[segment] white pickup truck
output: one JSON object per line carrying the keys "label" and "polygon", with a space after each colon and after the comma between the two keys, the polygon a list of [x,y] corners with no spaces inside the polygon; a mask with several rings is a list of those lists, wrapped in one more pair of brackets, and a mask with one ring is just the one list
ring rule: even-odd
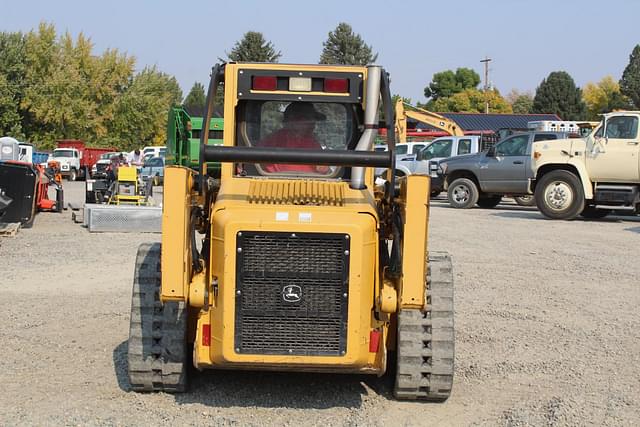
{"label": "white pickup truck", "polygon": [[[405,154],[397,154],[396,159],[396,167],[395,172],[396,176],[404,176],[414,174],[427,175],[431,175],[431,195],[436,197],[443,189],[443,184],[442,177],[437,174],[437,169],[439,160],[455,156],[476,153],[484,149],[480,136],[448,136],[437,138],[428,143],[422,143],[418,151],[416,148],[417,144],[413,142],[412,153],[401,148],[399,152],[405,151]],[[405,144],[399,144],[398,147],[400,147]],[[376,171],[377,175],[381,174]]]}

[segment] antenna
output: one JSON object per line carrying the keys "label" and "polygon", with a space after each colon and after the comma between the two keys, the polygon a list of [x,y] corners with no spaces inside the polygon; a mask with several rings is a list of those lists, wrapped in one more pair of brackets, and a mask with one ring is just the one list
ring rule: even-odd
{"label": "antenna", "polygon": [[487,96],[488,91],[489,87],[489,63],[493,60],[487,56],[486,55],[484,59],[479,62],[484,63],[484,79],[485,83],[484,83],[485,105],[485,114],[489,114],[489,104]]}

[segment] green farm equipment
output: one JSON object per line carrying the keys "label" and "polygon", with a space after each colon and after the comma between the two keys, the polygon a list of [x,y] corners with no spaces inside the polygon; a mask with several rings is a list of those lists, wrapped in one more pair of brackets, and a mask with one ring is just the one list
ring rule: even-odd
{"label": "green farm equipment", "polygon": [[[199,169],[200,141],[204,119],[201,117],[191,117],[184,107],[174,107],[169,110],[167,137],[167,142],[166,165],[177,165],[197,169]],[[223,139],[223,118],[211,118],[209,129],[208,145],[222,145]],[[211,173],[219,173],[220,167],[218,163],[207,163],[207,170]]]}

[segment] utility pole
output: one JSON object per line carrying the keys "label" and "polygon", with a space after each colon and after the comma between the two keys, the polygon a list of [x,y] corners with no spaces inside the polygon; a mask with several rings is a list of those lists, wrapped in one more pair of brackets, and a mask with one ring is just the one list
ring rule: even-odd
{"label": "utility pole", "polygon": [[493,60],[487,56],[486,55],[484,59],[479,62],[484,63],[484,74],[485,82],[484,86],[485,102],[485,114],[488,114],[489,112],[488,92],[489,86],[489,63]]}

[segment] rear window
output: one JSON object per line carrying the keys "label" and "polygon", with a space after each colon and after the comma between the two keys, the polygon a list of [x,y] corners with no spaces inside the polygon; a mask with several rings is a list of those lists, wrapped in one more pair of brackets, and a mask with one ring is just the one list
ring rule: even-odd
{"label": "rear window", "polygon": [[471,140],[469,139],[460,139],[458,143],[458,147],[457,154],[460,155],[466,154],[470,154],[471,150]]}
{"label": "rear window", "polygon": [[[246,101],[243,105],[236,144],[246,146],[319,150],[347,149],[357,141],[358,132],[354,117],[353,107],[349,104],[269,101]],[[342,168],[307,165],[264,164],[256,167],[258,174],[265,175],[275,174],[282,175],[309,175],[336,176]]]}

